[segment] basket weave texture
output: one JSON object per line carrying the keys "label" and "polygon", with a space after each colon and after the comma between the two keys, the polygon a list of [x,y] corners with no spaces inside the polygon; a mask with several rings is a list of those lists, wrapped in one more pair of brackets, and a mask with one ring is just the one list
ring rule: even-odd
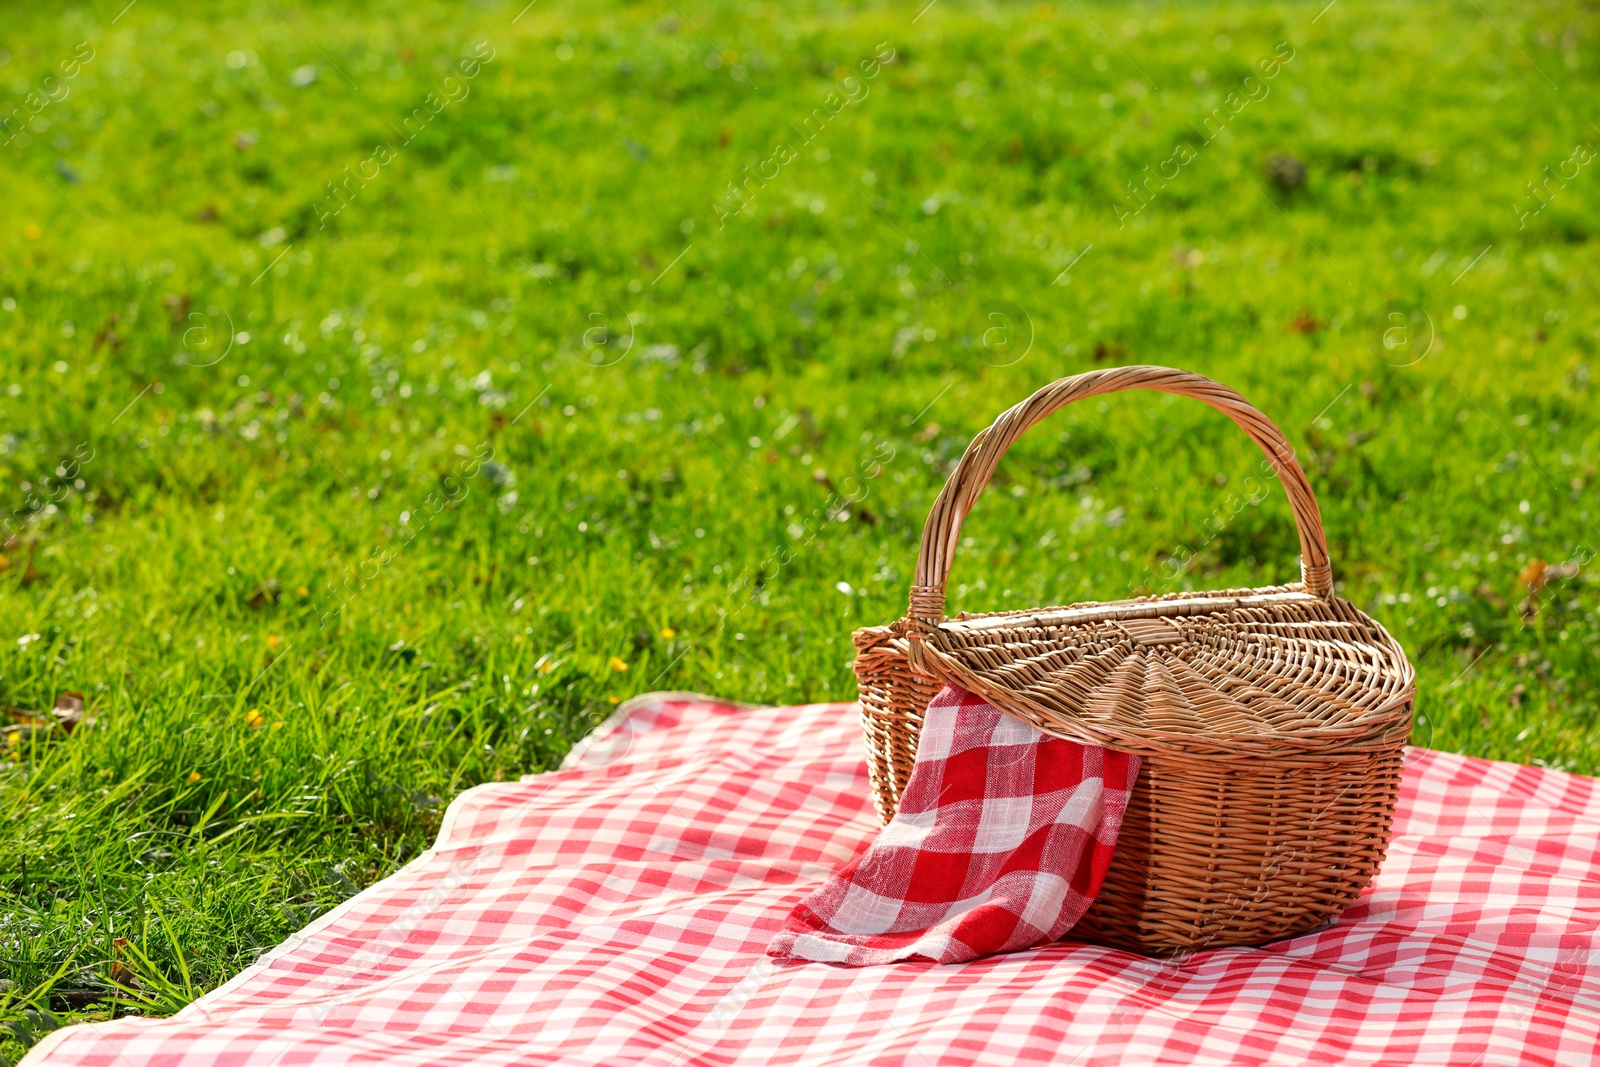
{"label": "basket weave texture", "polygon": [[[1394,810],[1415,690],[1413,671],[1400,646],[1378,624],[1335,594],[1319,511],[1308,481],[1278,428],[1231,389],[1191,372],[1132,365],[1063,378],[1007,411],[973,440],[938,497],[925,526],[907,618],[855,633],[857,674],[875,803],[884,823],[892,817],[913,766],[924,710],[941,686],[953,682],[1048,734],[1142,756],[1143,763],[1106,882],[1071,936],[1154,955],[1269,941],[1302,932],[1338,915],[1369,882],[1381,863]],[[1152,389],[1196,398],[1228,415],[1261,447],[1287,491],[1300,539],[1303,581],[1291,585],[1159,596],[945,619],[943,595],[963,522],[1010,445],[1034,423],[1076,399],[1129,389]]]}

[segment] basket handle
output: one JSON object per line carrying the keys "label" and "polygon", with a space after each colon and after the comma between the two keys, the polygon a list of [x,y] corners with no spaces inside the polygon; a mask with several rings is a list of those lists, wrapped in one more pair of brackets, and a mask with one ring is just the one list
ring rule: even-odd
{"label": "basket handle", "polygon": [[1149,389],[1195,398],[1228,416],[1262,449],[1288,495],[1300,542],[1303,587],[1306,592],[1323,598],[1332,592],[1331,567],[1317,502],[1304,473],[1279,428],[1233,389],[1195,373],[1166,367],[1135,365],[1087,372],[1055,381],[1006,411],[974,438],[934,503],[923,531],[914,581],[909,597],[908,632],[914,662],[920,661],[920,636],[933,630],[944,617],[945,589],[963,522],[992,477],[1001,458],[1018,437],[1042,419],[1070,403],[1093,396],[1133,389]]}

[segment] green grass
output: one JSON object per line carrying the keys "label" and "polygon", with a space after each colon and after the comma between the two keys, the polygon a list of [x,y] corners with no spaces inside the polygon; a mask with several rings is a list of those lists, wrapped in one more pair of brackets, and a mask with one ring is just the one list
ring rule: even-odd
{"label": "green grass", "polygon": [[[1059,375],[1130,361],[1184,365],[1236,385],[1285,427],[1319,494],[1342,593],[1389,626],[1418,664],[1420,743],[1594,774],[1600,760],[1595,721],[1595,383],[1600,172],[1572,161],[1575,144],[1595,145],[1595,24],[1583,4],[1370,3],[1091,6],[921,5],[588,4],[386,3],[344,13],[308,3],[146,3],[8,12],[0,38],[5,108],[58,95],[0,153],[0,538],[0,705],[33,710],[80,690],[95,722],[64,739],[20,741],[0,761],[0,970],[7,1057],[67,1020],[171,1011],[427,846],[447,800],[466,786],[546,769],[620,697],[679,687],[774,703],[852,698],[849,630],[902,612],[922,519],[955,456],[999,410]],[[952,581],[952,607],[977,610],[1293,579],[1296,548],[1286,506],[1238,431],[1200,404],[1139,392],[1066,411],[1019,445],[970,523]],[[1434,337],[1383,348],[1391,302]],[[1520,224],[1526,182],[1578,171]],[[1141,208],[1125,186],[1173,159]],[[1303,184],[1273,181],[1282,153],[1304,162]],[[1275,55],[1293,54],[1271,80],[1244,81]],[[75,78],[45,82],[85,42]],[[774,166],[737,201],[727,184]]]}

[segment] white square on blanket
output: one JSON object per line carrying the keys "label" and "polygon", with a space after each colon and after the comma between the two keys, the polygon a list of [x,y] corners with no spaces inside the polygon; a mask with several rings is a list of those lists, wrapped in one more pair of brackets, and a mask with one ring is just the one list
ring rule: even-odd
{"label": "white square on blanket", "polygon": [[987,742],[987,747],[1006,746],[1036,746],[1043,736],[1038,729],[1011,716],[1001,713]]}
{"label": "white square on blanket", "polygon": [[950,758],[954,738],[954,724],[960,708],[955,707],[930,705],[926,711],[918,742],[917,761],[940,761]]}
{"label": "white square on blanket", "polygon": [[987,854],[1013,851],[1026,839],[1030,829],[1035,802],[1034,796],[1008,797],[986,797],[982,802],[981,814],[971,847],[972,853]]}
{"label": "white square on blanket", "polygon": [[1069,883],[1059,876],[1048,872],[1039,872],[1033,876],[1021,917],[1022,922],[1040,931],[1050,931],[1060,916],[1069,888]]}
{"label": "white square on blanket", "polygon": [[935,828],[938,813],[936,809],[919,812],[907,812],[901,809],[879,835],[877,842],[880,846],[890,846],[912,848],[921,848],[927,834]]}
{"label": "white square on blanket", "polygon": [[1098,777],[1086,779],[1075,787],[1054,820],[1055,825],[1073,825],[1092,835],[1100,824],[1104,811],[1105,784],[1103,779]]}
{"label": "white square on blanket", "polygon": [[849,935],[875,935],[889,932],[894,929],[905,903],[903,899],[883,896],[865,888],[859,883],[851,883],[830,924],[836,932]]}

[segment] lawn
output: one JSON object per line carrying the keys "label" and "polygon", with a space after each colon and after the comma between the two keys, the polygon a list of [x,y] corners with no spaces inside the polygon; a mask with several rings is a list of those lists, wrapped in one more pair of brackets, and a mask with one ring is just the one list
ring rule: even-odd
{"label": "lawn", "polygon": [[[1599,190],[1594,13],[1578,2],[1113,5],[664,3],[217,3],[100,1],[7,11],[0,38],[0,515],[0,705],[11,709],[0,773],[0,1058],[71,1020],[173,1011],[428,846],[447,801],[468,786],[548,769],[622,698],[653,689],[691,689],[773,704],[853,699],[849,631],[902,613],[923,517],[956,456],[997,412],[1057,376],[1127,362],[1187,366],[1236,386],[1283,426],[1319,495],[1341,593],[1392,630],[1419,668],[1418,744],[1588,773],[1600,770],[1596,709],[1596,382]],[[1235,427],[1194,401],[1136,392],[1067,410],[1020,443],[969,524],[952,580],[952,609],[980,610],[1295,579],[1296,544],[1286,504]],[[39,718],[65,693],[84,694],[84,716],[70,733]]]}

